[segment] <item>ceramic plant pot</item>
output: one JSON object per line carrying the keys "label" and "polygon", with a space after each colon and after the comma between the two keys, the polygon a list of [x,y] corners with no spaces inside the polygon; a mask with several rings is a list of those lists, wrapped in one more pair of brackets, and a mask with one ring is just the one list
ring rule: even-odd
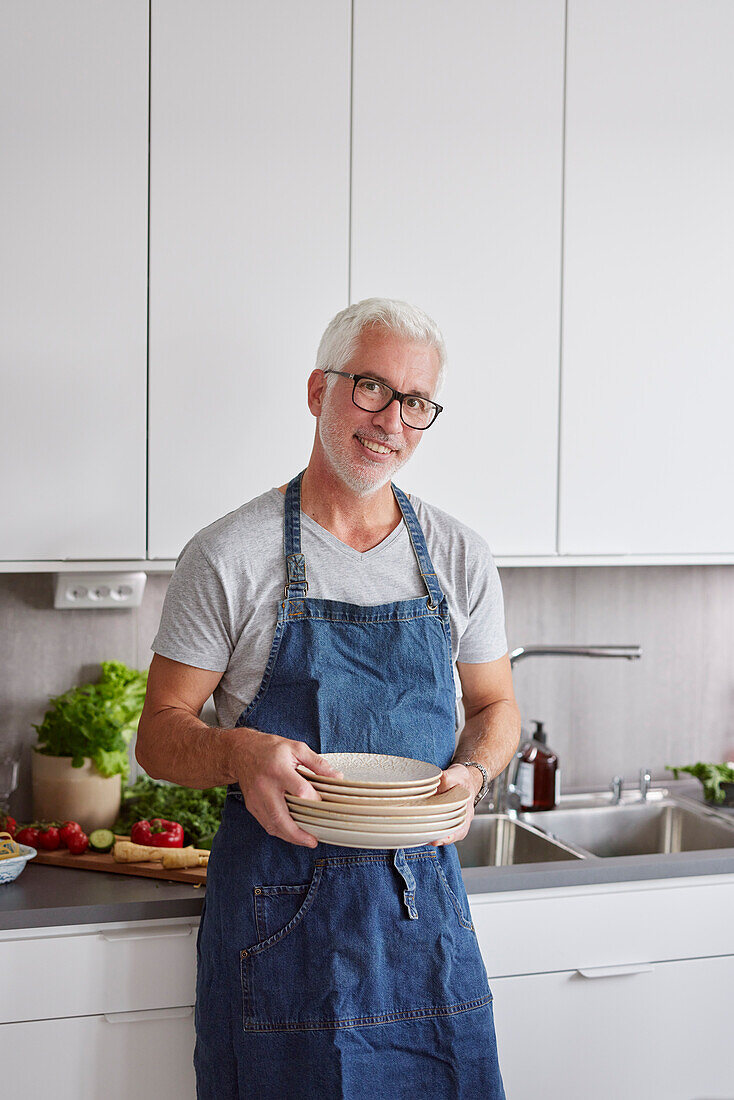
{"label": "ceramic plant pot", "polygon": [[34,750],[31,755],[32,793],[34,819],[39,821],[64,820],[76,820],[86,833],[99,828],[111,828],[119,813],[121,801],[121,774],[103,778],[90,758],[85,758],[81,768],[72,768],[72,758],[49,756]]}

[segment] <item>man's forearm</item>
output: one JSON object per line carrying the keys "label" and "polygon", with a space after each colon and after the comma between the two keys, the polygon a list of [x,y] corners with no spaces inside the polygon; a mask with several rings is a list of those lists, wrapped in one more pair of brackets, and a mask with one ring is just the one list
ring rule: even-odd
{"label": "man's forearm", "polygon": [[[490,779],[500,774],[512,758],[519,742],[521,726],[520,713],[517,704],[504,700],[489,705],[467,720],[463,729],[453,758],[458,761],[474,760],[483,765],[487,771]],[[476,771],[480,782],[481,777],[476,769],[471,770]]]}
{"label": "man's forearm", "polygon": [[183,786],[201,789],[226,785],[236,781],[233,766],[233,750],[237,740],[242,738],[245,730],[223,729],[209,726],[186,710],[170,707],[150,717],[142,716],[136,744],[136,759],[152,778],[170,781]]}

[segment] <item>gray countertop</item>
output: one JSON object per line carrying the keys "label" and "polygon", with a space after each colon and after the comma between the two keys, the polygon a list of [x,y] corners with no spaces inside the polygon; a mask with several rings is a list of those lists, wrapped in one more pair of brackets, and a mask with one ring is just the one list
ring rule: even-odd
{"label": "gray countertop", "polygon": [[[0,886],[0,929],[4,930],[188,917],[199,918],[206,888],[192,885],[112,873],[94,872],[38,865],[31,862],[15,882]],[[634,856],[497,867],[464,868],[463,875],[467,892],[473,894],[709,875],[734,874],[734,848],[700,852]],[[696,781],[665,784],[702,802],[701,786]]]}

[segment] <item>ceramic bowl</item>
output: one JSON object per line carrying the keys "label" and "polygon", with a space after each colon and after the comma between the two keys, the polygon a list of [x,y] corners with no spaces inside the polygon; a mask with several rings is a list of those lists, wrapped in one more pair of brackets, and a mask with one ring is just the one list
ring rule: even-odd
{"label": "ceramic bowl", "polygon": [[19,844],[21,851],[19,855],[6,859],[0,861],[0,884],[8,883],[14,881],[23,871],[28,861],[37,855],[37,850],[31,846]]}

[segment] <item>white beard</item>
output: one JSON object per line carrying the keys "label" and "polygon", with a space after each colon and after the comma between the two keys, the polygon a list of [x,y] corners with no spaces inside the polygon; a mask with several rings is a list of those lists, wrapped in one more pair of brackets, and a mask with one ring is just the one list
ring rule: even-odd
{"label": "white beard", "polygon": [[[390,481],[395,472],[407,462],[413,450],[405,447],[395,453],[390,463],[374,465],[367,460],[361,463],[355,458],[353,450],[353,436],[345,434],[344,427],[336,413],[332,411],[333,403],[327,397],[323,404],[318,424],[319,435],[325,455],[337,476],[354,492],[360,496],[370,495],[380,489]],[[387,439],[384,445],[392,446]]]}

